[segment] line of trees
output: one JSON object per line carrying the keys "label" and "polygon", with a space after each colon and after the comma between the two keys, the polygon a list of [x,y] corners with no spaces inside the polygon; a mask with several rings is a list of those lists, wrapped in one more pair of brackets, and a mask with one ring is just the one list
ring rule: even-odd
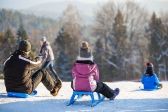
{"label": "line of trees", "polygon": [[[18,45],[21,40],[26,40],[28,39],[28,35],[22,24],[21,24],[16,33],[16,37],[10,28],[7,29],[4,33],[0,33],[0,51],[1,53],[0,58],[2,64],[6,59],[8,57],[18,48]],[[31,55],[33,59],[33,56],[35,56],[35,51],[32,50]]]}
{"label": "line of trees", "polygon": [[[0,16],[0,22],[4,23],[0,28],[0,42],[1,62],[15,49],[17,44],[17,40],[24,37],[32,42],[34,46],[39,46],[38,42],[40,37],[44,34],[49,37],[53,47],[56,59],[56,68],[62,79],[67,80],[71,80],[71,68],[77,56],[81,40],[87,40],[91,44],[93,51],[94,55],[94,59],[100,69],[101,77],[102,80],[110,81],[117,80],[138,80],[141,76],[144,71],[144,63],[148,61],[153,62],[155,71],[162,80],[167,80],[168,74],[168,14],[164,13],[159,15],[154,12],[151,14],[137,4],[133,2],[128,2],[121,4],[116,4],[113,2],[107,2],[100,7],[95,14],[95,21],[91,25],[85,26],[84,25],[81,18],[77,8],[71,4],[67,6],[62,15],[58,20],[50,20],[45,19],[45,21],[49,21],[47,27],[46,26],[41,29],[36,27],[44,24],[44,21],[39,21],[38,25],[34,23],[27,28],[26,24],[22,24],[29,20],[21,19],[21,23],[17,27],[12,25],[7,19],[3,20],[8,16]],[[34,51],[38,52],[38,47],[35,47]],[[7,24],[9,28],[4,28]],[[12,29],[17,28],[17,31]],[[41,31],[46,31],[40,34]],[[22,18],[21,14],[19,18]],[[88,35],[88,32],[92,32]],[[37,18],[33,20],[36,21]],[[32,30],[30,28],[31,26]]]}
{"label": "line of trees", "polygon": [[167,42],[168,37],[167,31],[168,21],[163,21],[165,22],[163,25],[162,19],[167,18],[167,16],[157,17],[155,12],[151,15],[147,13],[144,9],[140,7],[136,3],[130,2],[121,5],[122,7],[118,6],[112,2],[108,2],[108,3],[102,6],[96,15],[96,20],[94,24],[93,31],[94,35],[97,39],[95,46],[95,55],[101,53],[101,55],[96,55],[96,59],[103,75],[102,78],[109,81],[114,80],[119,80],[123,79],[126,80],[135,79],[133,80],[139,79],[144,71],[144,62],[150,61],[150,62],[154,63],[155,72],[159,74],[161,79],[167,80],[168,71],[167,69],[168,65],[167,64],[168,49]]}

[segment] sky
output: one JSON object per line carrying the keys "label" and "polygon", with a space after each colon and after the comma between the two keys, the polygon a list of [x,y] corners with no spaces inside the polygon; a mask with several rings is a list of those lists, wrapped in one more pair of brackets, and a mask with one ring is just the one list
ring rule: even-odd
{"label": "sky", "polygon": [[[129,0],[0,0],[0,8],[6,8],[13,9],[17,9],[17,10],[30,8],[30,7],[46,3],[53,2],[58,2],[63,1],[67,2],[78,1],[85,3],[95,4],[96,3],[104,3],[108,1],[117,1],[124,2]],[[168,0],[131,0],[129,1],[133,1],[137,2],[146,8],[150,10],[159,11],[161,11],[168,12]]]}
{"label": "sky", "polygon": [[107,0],[0,0],[0,7],[3,8],[7,8],[20,9],[29,8],[29,7],[45,3],[52,2],[58,2],[63,1],[67,2],[72,1],[80,1],[86,3],[95,3],[109,1]]}

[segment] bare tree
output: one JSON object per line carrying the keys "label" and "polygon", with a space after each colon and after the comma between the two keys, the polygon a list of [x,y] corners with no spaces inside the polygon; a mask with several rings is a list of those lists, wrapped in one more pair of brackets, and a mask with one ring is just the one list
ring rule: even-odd
{"label": "bare tree", "polygon": [[104,38],[105,40],[104,49],[106,50],[108,49],[107,42],[108,44],[108,39],[110,36],[111,35],[112,35],[113,24],[116,12],[116,5],[114,4],[115,3],[110,1],[104,5],[100,8],[101,9],[97,11],[95,21],[93,28],[93,34],[97,37]]}
{"label": "bare tree", "polygon": [[147,25],[149,18],[147,11],[142,7],[141,7],[137,4],[134,2],[129,2],[131,1],[127,2],[126,3],[126,4],[122,6],[125,8],[121,8],[122,11],[125,16],[125,21],[127,28],[127,32],[128,40],[127,40],[129,47],[128,47],[130,50],[128,52],[129,55],[125,58],[127,64],[126,69],[128,75],[132,75],[132,77],[137,78],[137,74],[139,76],[141,73],[143,69],[143,65],[146,60],[147,60],[148,56],[148,40],[147,35],[145,29]]}
{"label": "bare tree", "polygon": [[158,42],[158,44],[160,49],[159,51],[159,55],[157,59],[158,59],[159,63],[157,63],[158,65],[158,72],[160,76],[160,78],[164,80],[168,80],[168,13],[164,12],[160,12],[160,18],[163,26],[162,27],[164,28],[158,28],[161,29],[162,35],[161,34]]}

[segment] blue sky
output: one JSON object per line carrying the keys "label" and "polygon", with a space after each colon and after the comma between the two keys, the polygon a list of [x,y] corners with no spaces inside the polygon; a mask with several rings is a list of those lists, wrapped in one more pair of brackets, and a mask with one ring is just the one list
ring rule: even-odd
{"label": "blue sky", "polygon": [[[109,0],[0,0],[0,8],[4,8],[17,9],[24,9],[29,8],[33,6],[50,2],[56,2],[63,1],[67,2],[72,1],[79,1],[85,3],[101,3],[109,1]],[[135,1],[137,2],[146,8],[150,10],[158,11],[162,11],[160,10],[167,12],[168,12],[168,0],[132,0],[130,1]],[[121,1],[123,2],[128,0],[110,0],[112,1]]]}

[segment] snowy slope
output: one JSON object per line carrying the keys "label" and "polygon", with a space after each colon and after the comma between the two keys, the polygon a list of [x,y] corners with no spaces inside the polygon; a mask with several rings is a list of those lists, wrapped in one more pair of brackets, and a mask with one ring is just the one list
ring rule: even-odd
{"label": "snowy slope", "polygon": [[58,96],[54,97],[49,94],[49,93],[41,83],[37,88],[38,94],[36,97],[24,99],[25,98],[10,98],[6,96],[5,88],[4,85],[3,80],[0,80],[0,112],[168,112],[168,82],[162,82],[163,86],[164,87],[160,90],[154,91],[140,91],[139,88],[142,85],[138,82],[134,82],[124,81],[117,82],[107,83],[111,88],[114,88],[119,87],[121,91],[119,95],[114,101],[110,101],[107,99],[99,104],[95,107],[92,107],[88,106],[89,102],[88,103],[89,97],[87,97],[87,96],[83,98],[82,99],[71,106],[66,106],[72,93],[72,91],[70,87],[70,82],[63,82],[63,86],[60,91]]}

